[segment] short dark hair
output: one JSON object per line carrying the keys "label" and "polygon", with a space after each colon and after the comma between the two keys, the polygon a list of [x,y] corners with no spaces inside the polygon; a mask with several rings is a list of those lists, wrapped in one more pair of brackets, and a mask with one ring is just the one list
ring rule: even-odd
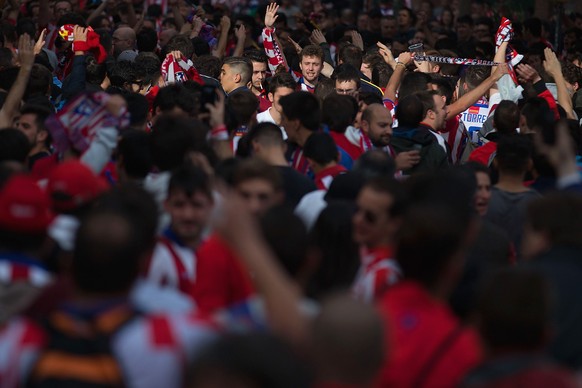
{"label": "short dark hair", "polygon": [[359,70],[362,64],[363,53],[361,49],[353,44],[347,44],[340,48],[338,55],[338,59],[344,64],[349,64],[355,68]]}
{"label": "short dark hair", "polygon": [[435,111],[436,108],[434,100],[434,96],[439,96],[438,92],[433,90],[429,90],[431,91],[424,91],[416,93],[417,98],[418,97],[422,104],[423,112],[423,119],[426,118],[427,114],[429,110]]}
{"label": "short dark hair", "polygon": [[190,116],[196,116],[198,112],[199,100],[199,96],[191,90],[187,88],[182,84],[178,83],[174,83],[159,89],[158,93],[153,103],[153,111],[155,112],[159,106],[161,112],[171,112],[176,106]]}
{"label": "short dark hair", "polygon": [[155,30],[148,28],[143,28],[136,34],[136,45],[138,52],[155,52],[158,42],[158,36]]}
{"label": "short dark hair", "polygon": [[189,151],[199,151],[203,152],[207,146],[206,139],[207,129],[199,120],[183,117],[163,114],[157,119],[152,129],[150,136],[150,141],[152,154],[154,165],[162,171],[169,171],[181,165]]}
{"label": "short dark hair", "polygon": [[531,139],[526,136],[517,134],[512,136],[504,136],[499,139],[497,143],[497,148],[496,159],[498,168],[500,172],[505,172],[517,174],[525,173],[527,171],[528,161],[531,159],[533,150]]}
{"label": "short dark hair", "polygon": [[276,168],[257,158],[250,158],[242,161],[235,168],[233,179],[233,185],[235,187],[244,182],[255,179],[260,179],[270,183],[277,192],[283,190],[283,183],[282,178],[279,172]]}
{"label": "short dark hair", "polygon": [[282,87],[289,88],[293,90],[297,90],[297,83],[293,78],[290,73],[286,72],[276,74],[268,79],[267,89],[269,93],[275,93],[277,89]]}
{"label": "short dark hair", "polygon": [[52,75],[50,71],[45,67],[38,64],[33,64],[31,72],[28,81],[25,94],[25,99],[28,99],[33,96],[38,95],[46,95],[49,91],[52,84]]}
{"label": "short dark hair", "polygon": [[280,128],[276,125],[272,123],[268,122],[264,122],[256,125],[251,128],[249,132],[246,134],[248,142],[251,143],[255,141],[262,144],[275,145],[283,146],[284,144],[283,136]]}
{"label": "short dark hair", "polygon": [[395,161],[386,152],[379,150],[369,150],[360,156],[355,162],[352,171],[362,174],[367,179],[383,176],[386,177],[394,176],[396,169]]}
{"label": "short dark hair", "polygon": [[281,98],[280,103],[282,107],[284,115],[290,120],[299,119],[302,126],[309,130],[314,131],[318,130],[321,122],[321,116],[319,102],[317,98],[312,93],[301,91],[297,91]]}
{"label": "short dark hair", "polygon": [[223,65],[228,65],[236,72],[241,76],[241,84],[245,85],[250,82],[252,78],[253,68],[251,60],[247,58],[243,57],[229,57],[223,60]]}
{"label": "short dark hair", "polygon": [[513,101],[507,100],[502,100],[498,105],[494,113],[493,121],[496,129],[500,134],[512,134],[516,133],[516,129],[519,125],[520,113],[518,106]]}
{"label": "short dark hair", "polygon": [[201,193],[212,200],[213,198],[213,194],[211,180],[207,173],[203,170],[189,164],[184,164],[173,170],[168,187],[168,196],[169,196],[176,191],[184,192],[189,197],[197,193]]}
{"label": "short dark hair", "polygon": [[112,86],[120,88],[124,88],[128,84],[136,80],[136,68],[133,62],[127,61],[117,61],[109,68],[108,72],[108,76]]}
{"label": "short dark hair", "polygon": [[193,62],[194,65],[201,75],[205,75],[214,78],[218,78],[220,74],[221,68],[221,60],[217,57],[209,54],[207,55],[202,55],[194,59]]}
{"label": "short dark hair", "polygon": [[498,272],[485,281],[478,303],[479,323],[479,331],[486,345],[493,350],[502,349],[516,349],[528,351],[536,351],[544,345],[546,331],[550,322],[550,289],[542,274],[522,269],[507,269]]}
{"label": "short dark hair", "polygon": [[242,90],[231,94],[226,101],[226,107],[225,105],[227,126],[230,130],[234,130],[239,127],[244,125],[245,126],[249,125],[254,114],[256,114],[259,106],[259,102],[255,95],[250,90]]}
{"label": "short dark hair", "polygon": [[360,74],[358,70],[352,65],[347,63],[344,63],[335,68],[331,78],[335,83],[337,81],[342,82],[351,81],[355,81],[358,89],[359,89],[361,81],[360,80]]}
{"label": "short dark hair", "polygon": [[491,70],[488,66],[469,66],[465,74],[464,79],[468,86],[470,90],[474,89],[482,83],[486,79],[490,76]]}
{"label": "short dark hair", "polygon": [[399,126],[405,127],[416,128],[424,118],[423,114],[424,110],[423,105],[421,100],[417,94],[412,94],[400,99],[398,104],[396,108],[396,118],[398,116]]}
{"label": "short dark hair", "polygon": [[320,59],[323,63],[324,58],[324,54],[323,50],[320,46],[311,44],[304,47],[299,54],[299,58],[300,62],[303,58],[303,57],[310,56],[316,57]]}
{"label": "short dark hair", "polygon": [[304,157],[311,159],[320,165],[324,166],[332,162],[337,162],[339,158],[338,149],[332,137],[328,133],[322,132],[317,132],[310,135],[303,148]]}
{"label": "short dark hair", "polygon": [[168,42],[164,48],[164,52],[168,53],[172,51],[179,51],[183,54],[185,58],[190,59],[194,52],[194,48],[190,39],[187,35],[179,34],[172,37]]}
{"label": "short dark hair", "polygon": [[146,177],[153,167],[153,163],[150,146],[149,134],[142,130],[130,129],[123,130],[123,132],[118,144],[117,149],[118,154],[122,159],[125,172],[132,178],[143,179]]}
{"label": "short dark hair", "polygon": [[428,86],[431,82],[431,76],[428,74],[420,72],[414,72],[410,73],[406,73],[402,80],[401,85],[399,89],[399,100],[400,100],[414,93],[427,90]]}
{"label": "short dark hair", "polygon": [[85,57],[86,80],[89,84],[94,85],[100,85],[104,80],[107,73],[105,64],[99,64],[93,56],[89,55]]}
{"label": "short dark hair", "polygon": [[267,64],[268,62],[268,58],[264,52],[265,51],[255,49],[253,50],[248,50],[243,53],[243,57],[247,58],[251,60],[251,62],[257,62]]}
{"label": "short dark hair", "polygon": [[330,131],[341,133],[344,133],[347,127],[353,123],[358,111],[357,101],[353,97],[346,95],[342,95],[334,93],[326,97],[322,105],[322,121],[328,125]]}

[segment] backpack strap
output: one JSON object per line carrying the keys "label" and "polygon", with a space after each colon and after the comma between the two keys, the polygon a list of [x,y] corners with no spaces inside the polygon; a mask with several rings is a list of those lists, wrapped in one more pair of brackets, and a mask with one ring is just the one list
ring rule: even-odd
{"label": "backpack strap", "polygon": [[463,326],[459,323],[444,339],[440,344],[435,350],[428,360],[421,369],[412,387],[421,388],[425,383],[430,375],[443,357],[452,347],[455,343],[458,338],[463,331]]}
{"label": "backpack strap", "polygon": [[28,387],[48,387],[52,386],[67,387],[124,387],[124,375],[111,347],[111,340],[113,336],[133,320],[138,315],[136,311],[125,304],[108,310],[89,321],[84,321],[64,312],[56,312],[47,319],[44,324],[48,337],[48,344],[41,353],[32,371]]}

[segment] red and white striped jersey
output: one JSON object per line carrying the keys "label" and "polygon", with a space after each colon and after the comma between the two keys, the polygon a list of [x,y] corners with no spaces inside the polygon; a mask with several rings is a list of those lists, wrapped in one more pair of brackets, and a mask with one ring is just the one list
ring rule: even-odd
{"label": "red and white striped jersey", "polygon": [[147,271],[147,279],[157,284],[174,288],[179,290],[186,295],[191,296],[196,278],[196,256],[194,250],[181,246],[166,236],[161,236],[158,241],[153,252]]}
{"label": "red and white striped jersey", "polygon": [[468,134],[465,126],[461,118],[461,114],[460,114],[446,121],[445,126],[445,130],[441,135],[450,147],[450,162],[453,164],[459,164],[468,140]]}
{"label": "red and white striped jersey", "polygon": [[352,289],[355,297],[359,300],[369,303],[373,302],[379,298],[388,288],[398,282],[402,275],[399,266],[394,258],[392,249],[388,247],[379,247],[371,249],[362,248],[360,255],[361,259],[361,264]]}

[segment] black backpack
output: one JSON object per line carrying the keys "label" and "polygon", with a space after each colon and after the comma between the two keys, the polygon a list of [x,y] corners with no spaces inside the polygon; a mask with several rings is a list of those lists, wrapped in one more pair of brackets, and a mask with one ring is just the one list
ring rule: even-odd
{"label": "black backpack", "polygon": [[26,387],[43,388],[57,387],[62,388],[118,388],[125,387],[123,372],[112,351],[111,340],[115,334],[133,320],[138,314],[130,307],[125,304],[85,320],[62,311],[53,313],[43,324],[47,338],[47,342],[30,373]]}

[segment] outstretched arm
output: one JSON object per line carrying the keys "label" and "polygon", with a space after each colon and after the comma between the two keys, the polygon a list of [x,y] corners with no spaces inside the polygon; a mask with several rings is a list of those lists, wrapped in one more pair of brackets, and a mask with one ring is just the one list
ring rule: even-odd
{"label": "outstretched arm", "polygon": [[573,112],[573,108],[572,99],[568,91],[564,77],[562,72],[561,65],[557,58],[555,53],[551,49],[547,48],[544,51],[545,59],[543,63],[544,68],[554,79],[556,84],[558,96],[558,102],[566,112],[568,119],[576,119],[576,118]]}
{"label": "outstretched arm", "polygon": [[488,92],[491,87],[505,74],[508,72],[507,65],[503,64],[504,65],[498,65],[495,70],[490,76],[474,89],[464,95],[452,104],[447,107],[447,120],[461,113],[467,109]]}

